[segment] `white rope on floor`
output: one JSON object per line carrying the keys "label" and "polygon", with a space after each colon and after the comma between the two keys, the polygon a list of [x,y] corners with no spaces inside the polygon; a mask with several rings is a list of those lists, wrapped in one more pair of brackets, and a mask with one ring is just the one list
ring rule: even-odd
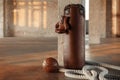
{"label": "white rope on floor", "polygon": [[[108,64],[102,63],[96,63],[100,65],[95,66],[97,65],[85,65],[82,70],[78,70],[66,69],[60,69],[60,72],[64,72],[66,77],[74,78],[78,79],[82,79],[95,80],[107,80],[109,79],[105,78],[105,75],[109,74],[108,73],[108,69],[107,68],[115,69],[120,71],[120,67],[118,66]],[[97,73],[99,72],[94,69],[98,69],[101,70],[99,73]],[[91,64],[94,62],[89,62]]]}

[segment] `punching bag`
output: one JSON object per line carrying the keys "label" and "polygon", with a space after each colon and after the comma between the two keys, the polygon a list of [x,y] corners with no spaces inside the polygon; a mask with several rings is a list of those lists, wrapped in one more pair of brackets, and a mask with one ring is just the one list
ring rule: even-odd
{"label": "punching bag", "polygon": [[85,16],[84,18],[85,13],[84,8],[82,5],[78,4],[69,4],[71,5],[67,5],[64,9],[64,15],[62,17],[61,21],[60,21],[56,24],[56,28],[55,31],[60,34],[65,34],[63,35],[64,39],[64,44],[63,48],[64,52],[64,67],[68,69],[82,69],[83,65],[84,67],[85,61],[85,24],[84,26],[85,22]]}

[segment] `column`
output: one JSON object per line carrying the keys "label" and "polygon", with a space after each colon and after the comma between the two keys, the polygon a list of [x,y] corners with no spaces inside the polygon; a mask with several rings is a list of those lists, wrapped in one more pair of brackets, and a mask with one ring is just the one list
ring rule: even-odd
{"label": "column", "polygon": [[3,2],[5,1],[1,0],[0,1],[0,38],[3,38],[4,36],[4,30],[3,26],[4,26],[3,13]]}
{"label": "column", "polygon": [[103,38],[107,37],[106,36],[106,0],[90,0],[90,13],[88,14],[90,14],[89,18],[90,16],[89,21],[89,43],[92,44],[99,44],[100,43],[100,39]]}

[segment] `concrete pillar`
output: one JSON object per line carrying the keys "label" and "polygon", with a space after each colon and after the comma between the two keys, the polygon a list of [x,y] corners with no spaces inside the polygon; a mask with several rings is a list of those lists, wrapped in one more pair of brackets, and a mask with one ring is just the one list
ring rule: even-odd
{"label": "concrete pillar", "polygon": [[0,38],[3,38],[4,34],[3,29],[4,24],[3,21],[4,23],[3,16],[3,0],[0,0]]}
{"label": "concrete pillar", "polygon": [[111,38],[113,36],[112,31],[112,0],[106,0],[106,38]]}
{"label": "concrete pillar", "polygon": [[112,0],[112,32],[115,38],[116,36],[120,37],[120,0]]}
{"label": "concrete pillar", "polygon": [[90,11],[89,15],[90,13],[89,18],[89,41],[90,39],[89,43],[92,44],[99,44],[100,43],[100,39],[103,38],[107,37],[106,36],[106,0],[90,0]]}
{"label": "concrete pillar", "polygon": [[116,7],[117,11],[116,15],[117,19],[117,36],[120,37],[120,0],[116,0]]}
{"label": "concrete pillar", "polygon": [[[58,37],[58,61],[60,66],[63,66],[63,53],[64,55],[63,50],[64,39],[63,34],[59,34]],[[84,4],[84,0],[80,1],[82,0],[58,0],[59,11],[58,15],[59,13],[59,17],[62,15],[63,15],[64,7],[67,5],[72,3],[79,4],[81,3]],[[59,19],[59,20],[60,20],[61,19]]]}

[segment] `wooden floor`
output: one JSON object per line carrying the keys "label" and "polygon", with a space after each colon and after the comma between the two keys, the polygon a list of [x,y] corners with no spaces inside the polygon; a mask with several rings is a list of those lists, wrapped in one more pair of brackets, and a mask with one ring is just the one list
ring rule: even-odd
{"label": "wooden floor", "polygon": [[[43,60],[48,57],[53,57],[57,58],[57,40],[56,38],[52,39],[53,38],[49,39],[42,38],[44,39],[34,38],[2,38],[4,39],[0,39],[0,80],[74,80],[72,79],[67,78],[61,73],[46,73],[42,71],[42,67],[41,66]],[[120,42],[118,41],[114,42],[113,40],[112,42],[106,43],[99,45],[94,45],[90,46],[90,49],[86,49],[86,60],[88,60],[98,62],[103,62],[120,66]]]}
{"label": "wooden floor", "polygon": [[[0,42],[0,64],[6,64],[19,65],[24,66],[35,65],[39,65],[42,58],[48,57],[43,55],[47,55],[45,54],[49,53],[48,56],[51,55],[49,56],[53,56],[53,54],[54,53],[58,54],[57,53],[57,39],[55,38],[53,39],[49,38],[51,39],[41,38],[43,39],[37,38],[33,38],[35,39],[29,38],[8,38],[4,39],[1,39]],[[54,55],[54,56],[58,56],[56,55]]]}
{"label": "wooden floor", "polygon": [[102,41],[100,45],[95,45],[91,46],[89,50],[90,52],[88,53],[92,54],[89,56],[93,57],[91,58],[97,61],[104,62],[110,64],[116,65],[120,66],[120,38],[112,38],[103,40]]}

